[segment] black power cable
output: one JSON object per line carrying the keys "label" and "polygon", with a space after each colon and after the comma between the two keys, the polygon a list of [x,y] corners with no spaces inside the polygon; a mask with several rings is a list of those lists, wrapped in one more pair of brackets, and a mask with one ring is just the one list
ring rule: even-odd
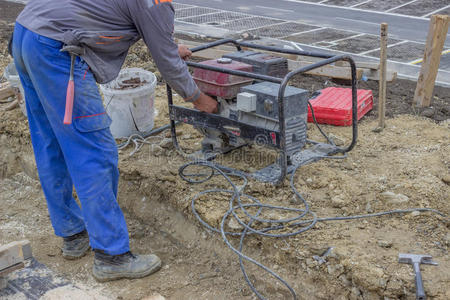
{"label": "black power cable", "polygon": [[[297,208],[278,206],[261,203],[258,199],[242,192],[247,182],[245,174],[229,172],[228,169],[208,161],[192,161],[180,167],[179,172],[181,178],[190,183],[203,183],[215,176],[222,176],[225,180],[230,185],[231,189],[213,189],[202,191],[197,194],[192,198],[191,205],[193,213],[200,223],[210,230],[217,233],[221,233],[223,240],[230,249],[239,256],[240,267],[243,273],[246,282],[259,299],[267,299],[259,293],[249,278],[243,263],[244,260],[254,264],[274,277],[279,281],[289,290],[292,295],[293,299],[297,299],[297,295],[291,286],[279,275],[259,262],[243,253],[243,248],[245,237],[253,234],[272,237],[287,237],[297,235],[311,229],[318,222],[338,221],[377,217],[388,215],[409,213],[414,211],[423,212],[430,212],[441,216],[447,219],[446,215],[437,210],[429,208],[417,208],[394,210],[370,214],[358,215],[342,217],[318,218],[314,212],[310,210],[308,203],[295,187],[294,179],[297,171],[300,166],[296,167],[290,178],[290,186],[296,198],[304,208]],[[229,208],[222,218],[219,229],[213,227],[203,220],[197,211],[196,206],[196,202],[200,197],[210,193],[226,193],[231,194],[229,201]],[[272,210],[284,211],[299,214],[295,217],[275,220],[260,218],[261,211],[269,209]],[[191,178],[196,174],[186,174],[184,173],[187,168],[196,165],[212,169],[209,175],[201,174],[198,176],[206,176],[206,178],[197,180]],[[225,226],[226,220],[231,217],[235,218],[244,229],[240,232],[230,232],[225,230]],[[239,189],[230,177],[238,177],[244,179],[243,189]],[[240,236],[239,248],[234,247],[229,240],[229,236]],[[270,226],[261,228],[256,228],[252,226],[254,222],[271,224]],[[238,211],[242,212],[250,221],[244,222],[237,214]],[[251,214],[247,208],[257,208],[258,210],[255,214]],[[246,198],[252,201],[252,203],[242,203],[240,198]],[[286,233],[270,233],[281,230],[291,230]],[[311,218],[304,218],[309,215]],[[335,158],[331,156],[327,158]]]}

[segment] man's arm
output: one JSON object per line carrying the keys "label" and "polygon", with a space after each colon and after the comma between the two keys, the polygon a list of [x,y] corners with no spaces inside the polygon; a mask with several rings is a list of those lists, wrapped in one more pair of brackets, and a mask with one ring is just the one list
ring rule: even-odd
{"label": "man's arm", "polygon": [[134,0],[129,3],[130,12],[136,27],[150,51],[153,59],[162,76],[171,87],[181,96],[187,101],[193,102],[195,107],[200,110],[210,112],[214,112],[216,108],[216,102],[211,98],[201,93],[191,76],[186,65],[180,56],[178,46],[173,40],[174,20],[174,9],[169,1],[159,0]]}

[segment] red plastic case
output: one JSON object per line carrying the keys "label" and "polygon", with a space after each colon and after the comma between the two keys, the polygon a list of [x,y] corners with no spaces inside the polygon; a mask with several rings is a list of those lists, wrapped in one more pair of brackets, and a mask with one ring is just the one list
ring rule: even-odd
{"label": "red plastic case", "polygon": [[[352,123],[352,90],[349,88],[342,88],[330,87],[322,90],[320,95],[315,98],[310,100],[311,104],[312,104],[317,122],[321,124],[328,124],[340,126],[350,126]],[[373,108],[373,94],[371,90],[357,90],[358,100],[358,121]],[[308,107],[308,122],[313,122],[311,111]]]}
{"label": "red plastic case", "polygon": [[[197,68],[194,69],[193,77],[200,90],[206,94],[213,96],[217,96],[226,99],[230,99],[235,98],[240,91],[241,87],[252,83],[253,79],[208,70]],[[210,60],[201,62],[202,64],[234,70],[252,72],[253,68],[251,65],[231,60],[232,59],[221,59],[217,60]],[[222,60],[229,63],[220,62]]]}

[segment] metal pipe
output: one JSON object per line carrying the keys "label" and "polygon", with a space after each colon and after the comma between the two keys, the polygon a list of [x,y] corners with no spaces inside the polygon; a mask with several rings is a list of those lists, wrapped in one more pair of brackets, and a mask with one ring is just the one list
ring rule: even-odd
{"label": "metal pipe", "polygon": [[251,43],[245,42],[237,42],[240,46],[267,51],[269,51],[287,54],[292,54],[297,55],[314,57],[323,58],[330,58],[334,56],[334,55],[327,54],[316,52],[307,51],[291,49],[284,48],[280,48],[272,46],[259,45]]}
{"label": "metal pipe", "polygon": [[235,45],[238,51],[241,51],[241,47],[239,45],[235,40],[231,39],[222,39],[216,41],[201,45],[195,47],[190,49],[193,53],[211,48],[225,44],[231,43]]}

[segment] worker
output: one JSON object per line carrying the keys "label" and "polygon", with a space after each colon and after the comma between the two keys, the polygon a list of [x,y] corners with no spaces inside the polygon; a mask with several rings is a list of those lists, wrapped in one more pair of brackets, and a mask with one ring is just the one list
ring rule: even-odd
{"label": "worker", "polygon": [[[165,81],[181,96],[199,110],[210,113],[217,110],[217,102],[200,91],[193,80],[183,59],[190,57],[191,53],[185,46],[177,46],[173,39],[174,23],[174,8],[169,0],[31,0],[17,18],[12,40],[12,53],[25,93],[30,133],[40,179],[47,203],[51,222],[56,235],[63,238],[62,256],[68,259],[76,259],[86,254],[90,247],[94,250],[93,275],[99,282],[124,278],[140,278],[155,272],[161,267],[161,261],[155,254],[137,255],[130,252],[128,231],[124,216],[117,202],[118,180],[118,150],[109,129],[111,121],[105,112],[96,82],[101,84],[109,82],[117,77],[131,45],[142,38]],[[63,124],[67,86],[71,67],[71,54],[60,50],[68,46],[75,46],[78,50],[74,66],[75,91],[72,124],[68,125]],[[72,194],[73,185],[77,193],[81,207],[77,203]]]}

